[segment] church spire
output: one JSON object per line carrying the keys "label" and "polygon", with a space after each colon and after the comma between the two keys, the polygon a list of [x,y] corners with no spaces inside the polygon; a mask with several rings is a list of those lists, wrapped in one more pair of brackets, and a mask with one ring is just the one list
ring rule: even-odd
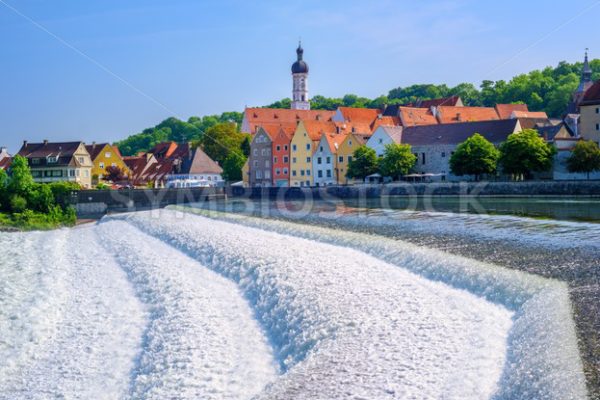
{"label": "church spire", "polygon": [[301,40],[299,40],[299,44],[297,50],[296,49],[297,55],[297,61],[302,61],[303,59],[303,53],[304,51],[301,44]]}
{"label": "church spire", "polygon": [[591,81],[592,75],[592,70],[589,64],[588,57],[588,53],[589,49],[587,47],[586,49],[585,56],[582,73],[582,80],[587,81]]}

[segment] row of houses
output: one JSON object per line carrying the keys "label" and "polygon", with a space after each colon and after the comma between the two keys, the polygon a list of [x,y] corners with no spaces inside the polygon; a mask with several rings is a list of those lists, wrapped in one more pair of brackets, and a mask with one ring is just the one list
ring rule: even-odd
{"label": "row of houses", "polygon": [[[30,143],[25,141],[17,154],[27,159],[33,177],[36,182],[43,183],[66,181],[78,183],[82,188],[91,188],[101,183],[109,183],[116,186],[155,187],[175,187],[216,186],[222,184],[222,168],[199,148],[194,148],[188,143],[179,144],[174,142],[160,143],[147,152],[134,156],[122,156],[118,148],[108,143],[86,145],[84,142],[50,142],[46,140],[39,143]],[[0,153],[0,169],[8,169],[13,158],[3,147]]]}
{"label": "row of houses", "polygon": [[[460,179],[450,173],[449,159],[456,146],[475,133],[479,133],[498,146],[510,135],[526,128],[541,129],[550,141],[574,138],[568,126],[560,121],[552,120],[543,112],[530,112],[525,104],[502,104],[492,108],[463,106],[460,98],[430,100],[425,104],[428,108],[393,106],[393,111],[342,107],[335,111],[318,111],[263,109],[245,109],[243,129],[252,131],[251,152],[244,173],[244,179],[248,186],[321,186],[352,183],[347,176],[348,166],[356,149],[363,145],[374,149],[378,156],[382,155],[387,144],[394,143],[410,144],[418,160],[413,173],[436,178],[443,181]],[[453,103],[449,107],[443,103]]]}

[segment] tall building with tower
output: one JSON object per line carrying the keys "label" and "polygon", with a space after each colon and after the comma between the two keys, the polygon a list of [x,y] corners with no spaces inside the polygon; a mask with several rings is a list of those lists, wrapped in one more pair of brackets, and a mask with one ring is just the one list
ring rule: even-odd
{"label": "tall building with tower", "polygon": [[303,59],[303,53],[304,51],[300,42],[296,51],[297,55],[297,59],[291,67],[293,82],[293,94],[292,98],[291,109],[296,110],[310,110],[309,96],[308,91],[308,78],[309,68],[307,64]]}

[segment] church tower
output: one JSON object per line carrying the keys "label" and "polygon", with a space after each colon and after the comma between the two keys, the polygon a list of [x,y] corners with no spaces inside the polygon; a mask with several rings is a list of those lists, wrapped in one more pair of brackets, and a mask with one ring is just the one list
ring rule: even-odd
{"label": "church tower", "polygon": [[297,61],[292,65],[293,91],[291,109],[300,110],[310,110],[310,106],[308,94],[308,76],[309,68],[305,61],[303,61],[303,50],[300,42],[297,51]]}
{"label": "church tower", "polygon": [[593,85],[592,76],[593,72],[589,64],[588,55],[588,49],[586,49],[582,72],[581,77],[580,84],[572,96],[572,100],[569,106],[568,113],[579,113],[579,104],[582,100],[587,90]]}

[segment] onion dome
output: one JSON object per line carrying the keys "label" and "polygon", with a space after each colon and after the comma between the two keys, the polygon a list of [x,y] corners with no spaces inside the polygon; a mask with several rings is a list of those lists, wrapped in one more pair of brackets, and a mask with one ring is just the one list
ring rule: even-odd
{"label": "onion dome", "polygon": [[309,72],[309,68],[307,64],[303,59],[303,53],[304,51],[300,43],[296,51],[297,53],[297,61],[293,64],[291,69],[293,74],[303,73],[307,73]]}

